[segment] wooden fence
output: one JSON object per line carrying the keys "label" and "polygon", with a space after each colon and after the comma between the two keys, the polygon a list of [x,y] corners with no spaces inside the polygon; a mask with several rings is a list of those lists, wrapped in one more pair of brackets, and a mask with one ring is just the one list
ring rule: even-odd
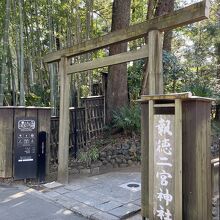
{"label": "wooden fence", "polygon": [[82,98],[82,103],[84,107],[85,105],[85,116],[87,135],[88,140],[90,140],[99,135],[102,131],[105,123],[104,98],[103,96],[98,96],[94,97]]}
{"label": "wooden fence", "polygon": [[[105,123],[104,96],[97,96],[95,97],[82,98],[82,103],[83,107],[79,108],[71,107],[70,110],[70,129],[69,146],[73,155],[76,157],[78,149],[85,147],[102,132]],[[57,158],[59,130],[59,117],[52,117],[51,120],[51,158],[56,160]]]}

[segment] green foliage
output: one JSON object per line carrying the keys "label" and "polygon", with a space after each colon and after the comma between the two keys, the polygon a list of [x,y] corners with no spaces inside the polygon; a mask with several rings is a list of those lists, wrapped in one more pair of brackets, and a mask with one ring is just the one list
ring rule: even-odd
{"label": "green foliage", "polygon": [[113,127],[115,128],[123,130],[126,134],[131,134],[140,132],[141,125],[140,120],[140,107],[137,105],[133,105],[135,106],[127,107],[123,107],[113,112],[113,121],[112,119]]}
{"label": "green foliage", "polygon": [[[181,92],[183,88],[183,77],[186,73],[188,69],[183,67],[183,66],[175,55],[166,51],[163,51],[163,69],[164,79],[165,91],[166,93]],[[137,100],[140,96],[142,82],[143,76],[143,68],[145,63],[144,59],[141,60],[133,62],[133,65],[129,66],[128,69],[128,85],[129,95],[131,100]]]}
{"label": "green foliage", "polygon": [[141,84],[143,76],[143,72],[144,60],[142,60],[144,59],[133,62],[133,65],[128,67],[128,88],[130,100],[137,100],[140,96],[141,88]]}
{"label": "green foliage", "polygon": [[184,66],[174,54],[164,51],[163,54],[164,81],[165,87],[165,92],[168,93],[180,92],[184,92],[190,91],[193,95],[205,97],[212,97],[217,98],[220,94],[219,95],[218,81],[213,74],[214,70],[211,71],[211,67],[206,66],[200,67],[200,69],[198,72],[198,68],[191,68],[187,65]]}
{"label": "green foliage", "polygon": [[87,97],[89,94],[89,86],[87,85],[82,85],[81,88],[81,96],[83,97]]}
{"label": "green foliage", "polygon": [[213,90],[210,85],[204,82],[198,81],[198,78],[197,80],[193,79],[190,83],[191,84],[186,85],[184,90],[187,91],[193,92],[191,93],[194,95],[204,97],[213,97],[214,95]]}
{"label": "green foliage", "polygon": [[[0,30],[3,30],[4,23],[5,9],[6,1],[0,1],[0,11],[1,9],[0,18]],[[0,39],[2,39],[3,31],[1,31],[0,34]]]}
{"label": "green foliage", "polygon": [[181,65],[179,61],[175,55],[169,52],[165,51],[163,51],[163,66],[164,82],[165,92],[168,93],[181,92],[182,82],[181,83],[182,76],[186,74],[186,69]]}
{"label": "green foliage", "polygon": [[[85,40],[87,35],[86,21],[88,12],[85,1],[78,0],[74,1],[67,0],[63,1],[57,0],[40,0],[36,1],[23,1],[24,43],[24,48],[26,105],[49,106],[49,76],[43,65],[42,60],[43,56],[51,50],[55,50],[64,48]],[[163,53],[164,74],[165,92],[178,92],[190,90],[196,95],[209,96],[218,97],[220,92],[219,83],[216,79],[216,66],[220,64],[214,51],[220,40],[219,35],[220,33],[218,11],[219,13],[219,1],[213,0],[211,3],[211,8],[210,19],[180,28],[174,31],[173,50],[175,54]],[[12,89],[17,94],[19,90],[19,55],[18,51],[20,47],[18,37],[16,33],[19,29],[19,20],[18,5],[12,0],[9,34],[9,51],[7,59],[6,86],[6,94],[10,96]],[[94,38],[100,36],[109,32],[111,27],[112,7],[112,0],[94,0],[91,16],[93,19],[91,23],[89,38]],[[144,60],[135,61],[128,68],[128,84],[130,100],[135,100],[139,98],[142,84]],[[139,23],[146,20],[147,2],[138,0],[132,0],[131,9],[131,24]],[[76,84],[80,96],[87,96],[89,93],[88,85],[89,80],[87,74],[81,74]],[[5,13],[5,7],[6,1],[0,1],[0,30],[4,29]],[[144,44],[144,39],[141,38],[136,40],[129,42],[129,50],[135,50]],[[90,60],[108,55],[108,49],[102,49],[91,53]],[[92,79],[96,80],[100,79],[100,69],[93,71]],[[175,3],[179,6],[183,7],[193,2],[179,0]],[[0,31],[0,69],[1,71],[2,43],[2,37],[3,31]],[[81,63],[86,59],[84,55],[80,55],[77,59]],[[30,72],[31,67],[33,71],[33,83],[31,80]],[[12,84],[12,74],[16,83]],[[32,88],[32,83],[39,85]],[[56,86],[56,93],[58,93],[58,86]],[[55,75],[58,69],[56,66]]]}
{"label": "green foliage", "polygon": [[217,135],[215,134],[220,134],[220,122],[216,120],[212,120],[211,122],[212,134]]}
{"label": "green foliage", "polygon": [[174,32],[175,36],[173,43],[173,50],[177,56],[185,70],[185,72],[180,78],[182,86],[181,91],[191,91],[194,95],[203,96],[214,97],[219,97],[220,93],[219,80],[217,76],[217,67],[219,63],[218,55],[216,54],[216,50],[219,39],[220,30],[219,25],[219,19],[218,15],[219,9],[219,2],[214,0],[215,1],[211,1],[210,15],[210,19],[197,23],[181,28],[176,32]]}
{"label": "green foliage", "polygon": [[146,1],[134,0],[132,0],[131,9],[131,22],[132,24],[137,23],[138,23],[142,22],[146,20],[146,14],[147,10],[146,5]]}
{"label": "green foliage", "polygon": [[92,162],[97,160],[99,157],[99,151],[97,147],[93,147],[91,148],[90,148],[86,150],[80,150],[78,156],[78,161],[86,164],[88,168],[90,166]]}
{"label": "green foliage", "polygon": [[43,107],[51,105],[50,104],[49,102],[50,98],[50,90],[46,90],[46,91],[39,85],[35,84],[32,88],[32,92],[29,92],[26,96],[26,103],[24,103],[28,106],[39,106]]}
{"label": "green foliage", "polygon": [[202,75],[191,72],[190,71],[187,75],[186,73],[184,85],[182,91],[191,91],[193,95],[205,97],[208,97],[219,98],[220,96],[218,85],[219,85],[218,81],[214,76],[213,78],[212,73],[210,73],[207,71],[205,71]]}

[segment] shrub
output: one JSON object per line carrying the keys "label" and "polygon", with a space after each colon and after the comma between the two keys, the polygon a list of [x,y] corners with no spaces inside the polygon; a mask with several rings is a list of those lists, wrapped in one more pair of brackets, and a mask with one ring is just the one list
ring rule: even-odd
{"label": "shrub", "polygon": [[99,156],[99,152],[98,148],[94,147],[89,149],[88,149],[85,151],[81,150],[79,151],[78,158],[79,162],[85,163],[87,166],[88,167],[90,166],[92,162],[97,160]]}
{"label": "shrub", "polygon": [[113,127],[122,130],[127,134],[139,133],[140,131],[141,126],[140,113],[140,107],[137,105],[133,105],[135,106],[127,107],[123,107],[113,112]]}

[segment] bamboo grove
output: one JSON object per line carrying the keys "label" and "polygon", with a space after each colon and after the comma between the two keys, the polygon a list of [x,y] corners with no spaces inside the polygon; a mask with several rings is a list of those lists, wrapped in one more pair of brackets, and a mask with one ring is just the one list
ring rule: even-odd
{"label": "bamboo grove", "polygon": [[[0,95],[0,105],[19,105],[58,106],[59,100],[59,87],[58,66],[56,63],[50,64],[48,68],[44,65],[42,57],[47,53],[71,46],[74,44],[99,36],[111,31],[113,16],[112,18],[113,0],[107,0],[5,0],[0,2]],[[190,90],[197,95],[219,97],[220,59],[219,53],[220,43],[219,38],[220,30],[220,5],[219,0],[211,0],[211,16],[209,20],[185,27],[168,34],[164,37],[164,70],[165,88],[167,92],[177,92]],[[132,0],[130,4],[130,24],[138,23],[155,16],[160,15],[192,3],[192,1],[172,1]],[[71,101],[73,106],[76,102],[80,106],[80,97],[94,94],[92,88],[95,83],[101,84],[101,72],[108,72],[108,69],[104,69],[96,70],[91,73],[79,74],[75,74],[71,79]],[[127,81],[128,85],[128,91],[130,100],[137,99],[140,95],[143,88],[144,78],[142,74],[145,63],[144,59],[130,63],[127,67],[128,75]],[[91,60],[95,57],[103,57],[109,54],[109,50],[100,50],[89,54],[80,56],[73,60],[74,63],[87,60]],[[133,50],[145,43],[145,38],[134,41],[128,43],[128,50]],[[160,6],[161,2],[167,2],[168,8],[165,8]]]}

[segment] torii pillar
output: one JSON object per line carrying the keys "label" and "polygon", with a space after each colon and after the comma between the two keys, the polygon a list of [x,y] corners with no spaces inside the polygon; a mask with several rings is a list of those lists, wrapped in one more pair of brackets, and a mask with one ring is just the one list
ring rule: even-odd
{"label": "torii pillar", "polygon": [[68,171],[69,151],[69,128],[70,130],[69,121],[69,107],[70,83],[69,78],[70,76],[66,74],[67,61],[67,57],[66,56],[62,56],[60,61],[59,62],[59,66],[60,86],[60,107],[59,128],[59,138],[58,159],[58,178],[57,178],[60,183],[68,183],[68,175],[69,177]]}

